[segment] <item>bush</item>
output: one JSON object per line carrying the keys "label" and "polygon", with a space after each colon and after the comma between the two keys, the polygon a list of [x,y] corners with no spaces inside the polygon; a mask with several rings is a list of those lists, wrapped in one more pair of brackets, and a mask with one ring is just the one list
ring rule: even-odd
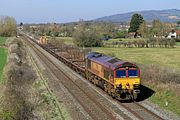
{"label": "bush", "polygon": [[4,16],[6,17],[0,17],[0,29],[1,27],[0,32],[0,36],[4,36],[7,37],[16,35],[16,22],[14,18],[12,17]]}
{"label": "bush", "polygon": [[7,38],[7,39],[5,43],[5,44],[8,48],[10,44],[12,44],[13,40],[14,42],[15,37],[11,37]]}
{"label": "bush", "polygon": [[12,81],[10,80],[14,81],[14,79],[20,80],[19,79],[21,76],[20,68],[16,63],[12,62],[8,62],[8,63],[5,67],[5,71],[4,69],[5,73],[5,78],[6,76],[7,80],[9,80]]}
{"label": "bush", "polygon": [[76,30],[73,34],[73,37],[76,45],[82,47],[97,47],[102,45],[102,40],[100,40],[100,36],[97,34],[96,30],[92,28],[92,29],[84,27],[81,27],[77,29]]}
{"label": "bush", "polygon": [[180,38],[175,38],[176,43],[177,42],[180,42]]}
{"label": "bush", "polygon": [[19,50],[19,46],[16,44],[11,44],[9,47],[9,51],[10,55],[12,53],[17,53]]}
{"label": "bush", "polygon": [[151,64],[153,65],[145,65],[141,67],[142,69],[141,68],[142,74],[141,73],[142,81],[149,81],[155,83],[169,83],[180,84],[180,75],[178,71],[174,69],[175,70],[166,67],[162,67],[157,65]]}
{"label": "bush", "polygon": [[127,38],[125,37],[129,34],[128,33],[125,29],[124,31],[119,31],[115,34],[117,34],[117,38]]}
{"label": "bush", "polygon": [[11,44],[16,44],[20,47],[24,46],[23,45],[22,41],[18,38],[12,37],[11,37],[7,39],[5,44],[8,48]]}
{"label": "bush", "polygon": [[10,63],[12,62],[18,65],[19,63],[20,65],[21,61],[19,57],[16,53],[11,53],[8,57],[7,62]]}
{"label": "bush", "polygon": [[[20,62],[24,60],[25,60],[26,54],[26,53],[23,47],[22,48],[23,44],[22,41],[18,38],[10,38],[6,41],[6,45],[9,49],[9,53],[11,54],[12,53],[16,53],[18,57],[19,57],[21,61],[18,62]],[[16,59],[18,60],[17,57]]]}
{"label": "bush", "polygon": [[21,71],[22,77],[21,78],[24,82],[29,83],[35,82],[33,81],[36,79],[36,75],[32,68],[27,64],[26,63],[22,65],[20,69]]}
{"label": "bush", "polygon": [[[25,58],[26,56],[24,48],[22,47],[22,43],[20,39],[16,39],[14,38],[8,40],[7,44],[9,47],[9,53],[11,53],[8,57],[8,62],[5,67],[4,70],[5,77],[7,81],[6,86],[6,87],[3,99],[3,104],[2,113],[0,110],[0,117],[3,119],[18,119],[16,120],[25,119],[35,119],[35,117],[32,111],[33,111],[34,107],[28,100],[29,98],[28,93],[29,95],[29,90],[31,86],[28,86],[33,83],[36,78],[36,75],[32,68],[27,64],[25,59],[23,59],[23,57]],[[19,60],[23,60],[23,62],[21,61]],[[21,63],[23,64],[19,64],[19,62]]]}

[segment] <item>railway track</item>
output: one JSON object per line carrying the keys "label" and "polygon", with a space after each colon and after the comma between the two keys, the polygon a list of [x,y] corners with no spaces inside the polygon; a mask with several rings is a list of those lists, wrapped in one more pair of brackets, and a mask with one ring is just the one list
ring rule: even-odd
{"label": "railway track", "polygon": [[[39,57],[44,60],[44,62],[48,68],[52,71],[55,76],[57,76],[57,78],[62,78],[58,80],[63,83],[64,86],[68,91],[80,104],[89,115],[91,119],[98,120],[102,119],[105,120],[113,120],[118,119],[114,116],[113,116],[111,111],[110,111],[99,103],[100,102],[97,102],[95,98],[94,98],[80,87],[75,81],[71,78],[55,64],[43,54],[40,50],[35,47],[37,45],[33,45],[32,41],[29,45],[34,49]],[[99,117],[102,116],[103,116],[103,118]]]}
{"label": "railway track", "polygon": [[[70,77],[63,71],[54,63],[47,57],[42,53],[44,52],[41,51],[36,47],[37,45],[31,41],[27,43],[37,52],[38,56],[42,59],[44,59],[44,62],[57,78],[63,78],[63,80],[61,79],[59,79],[63,84],[68,91],[78,101],[84,109],[89,115],[91,119],[113,119],[118,119],[117,116],[116,116],[111,113],[113,112],[109,110],[101,104],[90,94],[82,89],[77,82]],[[134,102],[130,103],[121,103],[118,101],[117,100],[118,105],[122,106],[132,114],[133,114],[134,118],[125,116],[124,120],[125,119],[130,119],[149,120],[160,120],[164,119],[159,116],[148,110],[138,103]],[[99,116],[103,116],[103,118],[102,118]],[[81,94],[81,97],[78,96]],[[98,112],[101,111],[100,113]]]}
{"label": "railway track", "polygon": [[138,119],[143,120],[165,120],[163,118],[154,113],[143,106],[136,102],[131,102],[129,103],[121,103],[122,106],[135,115]]}

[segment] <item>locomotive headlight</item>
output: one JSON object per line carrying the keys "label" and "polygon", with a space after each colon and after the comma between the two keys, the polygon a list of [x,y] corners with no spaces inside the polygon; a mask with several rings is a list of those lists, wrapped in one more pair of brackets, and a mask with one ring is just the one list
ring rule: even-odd
{"label": "locomotive headlight", "polygon": [[134,84],[133,87],[135,88],[139,88],[139,84]]}

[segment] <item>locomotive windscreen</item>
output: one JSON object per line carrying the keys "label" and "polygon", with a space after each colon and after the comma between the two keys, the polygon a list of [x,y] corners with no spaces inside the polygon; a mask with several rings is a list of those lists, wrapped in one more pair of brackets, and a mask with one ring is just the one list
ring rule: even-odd
{"label": "locomotive windscreen", "polygon": [[139,71],[137,66],[133,65],[135,64],[128,63],[126,63],[121,66],[117,68],[116,69],[115,74],[115,78],[127,78],[125,77],[134,78],[140,76],[137,74],[139,74],[138,70]]}
{"label": "locomotive windscreen", "polygon": [[128,70],[128,77],[137,77],[138,75],[138,70]]}
{"label": "locomotive windscreen", "polygon": [[126,70],[116,70],[116,78],[125,78],[126,76]]}

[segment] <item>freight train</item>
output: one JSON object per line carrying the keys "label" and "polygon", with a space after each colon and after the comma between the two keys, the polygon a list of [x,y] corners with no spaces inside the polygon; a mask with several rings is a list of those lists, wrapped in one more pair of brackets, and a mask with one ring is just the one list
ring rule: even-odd
{"label": "freight train", "polygon": [[63,56],[57,53],[57,47],[56,50],[51,47],[46,46],[48,45],[41,44],[41,42],[36,42],[40,40],[38,40],[32,39],[32,37],[25,35],[35,42],[44,49],[58,59],[71,68],[75,71],[82,75],[84,77],[89,81],[97,86],[101,88],[111,96],[116,99],[121,100],[136,100],[138,97],[139,92],[140,94],[140,70],[138,66],[130,62],[125,61],[114,57],[107,56],[107,55],[96,52],[91,52],[87,54],[86,55],[83,61],[85,64],[85,66],[79,66],[70,60]]}

